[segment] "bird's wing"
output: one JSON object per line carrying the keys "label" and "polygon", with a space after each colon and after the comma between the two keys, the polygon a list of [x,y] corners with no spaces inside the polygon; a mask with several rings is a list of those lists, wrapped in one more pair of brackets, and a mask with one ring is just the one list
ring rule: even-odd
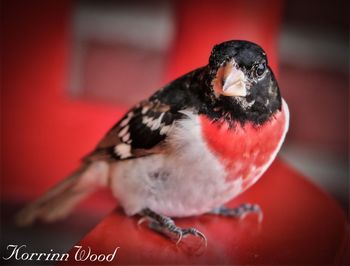
{"label": "bird's wing", "polygon": [[123,160],[164,152],[166,148],[164,142],[175,121],[182,118],[185,114],[172,110],[169,105],[160,103],[159,101],[143,101],[138,105],[127,113],[105,136],[98,144],[94,151],[85,157],[83,160],[89,162],[99,160],[107,160],[111,161],[116,160]]}

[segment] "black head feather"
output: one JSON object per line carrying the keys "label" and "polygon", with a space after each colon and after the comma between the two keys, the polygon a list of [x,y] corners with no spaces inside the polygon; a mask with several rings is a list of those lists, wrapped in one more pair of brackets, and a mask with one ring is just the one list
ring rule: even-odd
{"label": "black head feather", "polygon": [[[198,111],[198,113],[206,115],[214,121],[225,120],[231,124],[238,122],[243,123],[250,121],[257,125],[262,124],[268,120],[276,111],[281,109],[281,98],[278,85],[273,73],[268,64],[266,54],[260,46],[251,42],[239,40],[232,40],[214,46],[210,56],[208,65],[193,71],[175,80],[153,95],[150,99],[152,101],[156,100],[170,105],[173,112],[183,109],[190,108]],[[233,58],[238,68],[243,71],[249,83],[249,88],[248,95],[244,97],[230,97],[221,95],[219,96],[214,94],[212,81],[214,80],[219,68],[231,61]]]}
{"label": "black head feather", "polygon": [[[250,121],[256,124],[261,124],[267,121],[276,111],[281,109],[281,98],[278,85],[274,75],[271,69],[268,65],[268,60],[264,51],[260,46],[251,42],[239,40],[232,40],[214,46],[209,61],[203,80],[205,84],[204,93],[208,101],[208,105],[212,106],[207,112],[213,119],[218,120],[222,118],[243,123],[247,121]],[[248,95],[244,97],[230,97],[221,95],[217,98],[213,93],[213,87],[212,82],[219,68],[223,66],[234,59],[236,65],[245,75],[249,84]]]}

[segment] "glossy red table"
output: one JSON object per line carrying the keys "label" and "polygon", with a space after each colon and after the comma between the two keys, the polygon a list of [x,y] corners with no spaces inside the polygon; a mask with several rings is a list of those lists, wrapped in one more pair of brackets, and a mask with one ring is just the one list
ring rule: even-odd
{"label": "glossy red table", "polygon": [[[137,218],[126,217],[121,210],[115,210],[103,220],[77,244],[86,249],[90,247],[94,253],[111,253],[116,247],[120,247],[117,251],[113,261],[107,265],[134,264],[182,264],[224,264],[253,265],[258,264],[273,265],[290,264],[294,265],[337,264],[345,260],[344,256],[348,245],[348,235],[346,218],[336,203],[326,194],[310,183],[278,159],[258,183],[235,200],[229,203],[229,207],[244,202],[252,202],[260,204],[264,212],[264,220],[260,225],[255,216],[251,215],[242,220],[238,220],[210,215],[183,219],[176,219],[177,224],[183,227],[194,226],[203,232],[208,238],[208,245],[205,249],[196,238],[188,237],[178,246],[162,236],[151,231],[145,225],[137,226]],[[76,247],[70,251],[70,259],[68,264],[75,264]],[[85,264],[92,264],[89,260]]]}

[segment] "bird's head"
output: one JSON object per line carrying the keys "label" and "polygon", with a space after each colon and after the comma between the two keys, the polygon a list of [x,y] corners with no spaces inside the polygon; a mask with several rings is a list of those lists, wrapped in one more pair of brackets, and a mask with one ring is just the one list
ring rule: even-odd
{"label": "bird's head", "polygon": [[214,46],[211,54],[209,60],[208,68],[210,93],[217,109],[227,113],[237,120],[244,122],[248,120],[260,124],[266,121],[273,113],[281,108],[281,98],[278,86],[273,73],[268,64],[266,54],[262,48],[256,44],[246,41],[232,40]]}

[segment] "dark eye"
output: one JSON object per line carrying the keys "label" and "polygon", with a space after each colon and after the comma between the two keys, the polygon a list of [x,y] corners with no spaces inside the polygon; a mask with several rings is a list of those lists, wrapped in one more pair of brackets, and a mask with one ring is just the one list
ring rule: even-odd
{"label": "dark eye", "polygon": [[264,73],[266,69],[266,65],[265,63],[261,63],[257,65],[255,71],[257,77],[261,77]]}

